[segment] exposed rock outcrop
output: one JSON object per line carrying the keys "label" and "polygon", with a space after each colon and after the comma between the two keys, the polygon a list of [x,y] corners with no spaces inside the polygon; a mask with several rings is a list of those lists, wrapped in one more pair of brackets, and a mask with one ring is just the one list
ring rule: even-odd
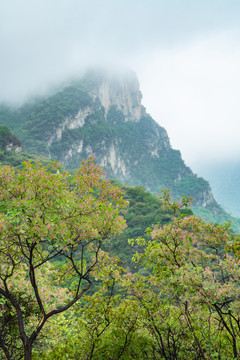
{"label": "exposed rock outcrop", "polygon": [[22,145],[18,138],[10,131],[8,127],[0,125],[0,150],[5,151],[19,153],[23,151]]}
{"label": "exposed rock outcrop", "polygon": [[48,146],[50,146],[51,145],[53,141],[57,141],[61,140],[62,136],[62,133],[67,129],[74,129],[78,128],[83,127],[85,123],[85,119],[95,111],[91,108],[92,107],[87,106],[84,108],[79,110],[77,114],[78,115],[66,117],[62,123],[60,123],[58,127],[54,129],[52,134],[48,141]]}
{"label": "exposed rock outcrop", "polygon": [[[23,107],[16,115],[20,138],[25,148],[28,152],[47,156],[60,161],[66,167],[71,169],[79,166],[82,159],[94,154],[99,165],[103,167],[108,178],[116,178],[129,185],[140,185],[154,193],[160,192],[162,187],[170,187],[175,197],[186,195],[194,197],[196,206],[213,211],[220,211],[212,195],[209,185],[205,180],[194,175],[190,168],[186,166],[179,151],[172,149],[166,130],[157,124],[146,111],[141,102],[142,97],[136,75],[131,72],[119,75],[114,75],[104,72],[94,72],[89,74],[82,79],[71,84],[54,95],[36,103]],[[14,142],[9,142],[6,149],[17,151],[21,149],[18,143],[14,149]]]}
{"label": "exposed rock outcrop", "polygon": [[94,100],[98,98],[105,111],[106,115],[111,107],[116,107],[117,110],[121,111],[124,116],[125,121],[139,121],[142,115],[144,115],[145,111],[141,104],[142,95],[139,88],[139,83],[137,77],[133,73],[129,73],[126,75],[120,76],[106,74],[101,78],[97,85],[90,93]]}

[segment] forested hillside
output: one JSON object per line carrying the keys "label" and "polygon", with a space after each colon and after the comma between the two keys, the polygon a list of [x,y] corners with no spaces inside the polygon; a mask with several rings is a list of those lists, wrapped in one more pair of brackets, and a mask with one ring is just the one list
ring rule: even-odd
{"label": "forested hillside", "polygon": [[[2,163],[0,178],[1,193],[0,244],[0,357],[4,359],[97,359],[186,359],[231,359],[239,355],[238,316],[238,296],[239,240],[228,227],[206,224],[198,218],[193,217],[186,198],[181,202],[172,202],[167,191],[158,198],[139,186],[127,186],[113,179],[111,186],[102,178],[103,174],[91,161],[83,163],[82,170],[70,174],[42,157],[48,169],[41,165],[21,164],[21,160],[37,161],[36,155],[30,156],[24,152],[20,142],[6,127],[0,126],[0,136]],[[14,165],[20,169],[18,174],[3,164]],[[123,220],[119,215],[123,215],[126,220],[126,229]]]}
{"label": "forested hillside", "polygon": [[[18,172],[6,166],[0,167],[0,355],[1,359],[93,359],[98,360],[127,359],[236,359],[240,356],[239,295],[240,264],[239,239],[228,226],[214,225],[194,216],[189,208],[191,200],[185,197],[179,202],[173,201],[168,191],[164,191],[159,199],[140,187],[121,186],[125,191],[103,179],[101,170],[91,159],[82,163],[81,167],[71,174],[54,163],[48,165],[25,163]],[[123,214],[126,218],[129,228],[125,230],[126,225]]]}
{"label": "forested hillside", "polygon": [[[206,181],[196,175],[184,164],[179,151],[172,149],[167,132],[154,121],[141,104],[141,95],[136,77],[131,75],[124,79],[106,78],[105,74],[93,74],[60,88],[57,92],[14,109],[5,105],[0,107],[0,273],[0,358],[10,360],[23,359],[27,360],[76,359],[87,360],[180,359],[227,360],[240,358],[239,278],[240,274],[239,238],[229,224],[219,225],[213,223],[233,219],[233,229],[239,229],[239,220],[231,217],[217,204]],[[213,222],[208,223],[192,214],[197,213]]]}
{"label": "forested hillside", "polygon": [[22,163],[28,160],[35,161],[38,159],[44,163],[48,163],[49,159],[39,156],[35,155],[31,155],[24,150],[20,141],[6,126],[0,125],[0,165],[8,165],[17,168],[22,168]]}
{"label": "forested hillside", "polygon": [[169,187],[176,199],[184,195],[194,197],[193,208],[194,212],[213,222],[222,222],[232,220],[236,229],[239,220],[230,217],[218,204],[212,194],[211,189],[207,181],[193,173],[185,164],[181,157],[180,151],[172,149],[166,130],[157,124],[146,111],[141,102],[141,94],[136,76],[132,73],[127,73],[121,77],[103,72],[92,71],[82,78],[63,85],[51,95],[36,99],[18,108],[13,109],[5,105],[0,106],[0,124],[10,127],[11,131],[19,138],[25,150],[29,153],[57,160],[68,169],[73,169],[79,166],[83,158],[89,158],[90,155],[95,154],[97,163],[104,168],[108,178],[117,179],[126,184],[136,186],[142,186],[154,194],[159,193],[163,187]]}

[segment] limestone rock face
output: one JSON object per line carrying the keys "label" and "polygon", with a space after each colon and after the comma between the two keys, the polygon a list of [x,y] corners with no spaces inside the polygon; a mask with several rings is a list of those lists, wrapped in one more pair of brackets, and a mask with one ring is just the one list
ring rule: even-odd
{"label": "limestone rock face", "polygon": [[100,82],[97,88],[93,89],[91,93],[94,99],[98,98],[105,111],[106,115],[111,107],[116,107],[117,110],[121,111],[124,116],[125,121],[139,121],[144,112],[144,110],[141,104],[142,95],[140,91],[139,86],[138,79],[132,74],[127,77],[121,78],[115,76],[111,77],[103,78]]}
{"label": "limestone rock face", "polygon": [[[82,159],[94,154],[98,164],[103,167],[107,177],[111,179],[115,178],[129,185],[139,185],[154,193],[159,193],[163,187],[169,187],[177,199],[183,195],[195,197],[195,206],[207,209],[218,209],[209,185],[205,180],[194,175],[189,167],[187,167],[181,157],[180,151],[172,149],[166,130],[155,122],[147,112],[141,102],[142,98],[138,80],[135,74],[131,72],[115,75],[105,72],[93,72],[61,89],[55,94],[35,103],[22,107],[16,114],[16,122],[14,118],[15,114],[11,114],[12,124],[18,123],[18,135],[25,149],[30,153],[47,156],[60,162],[67,168],[72,169],[80,166]],[[6,150],[19,152],[21,148],[19,144],[15,148],[13,142],[8,142]],[[2,120],[6,119],[6,115]]]}
{"label": "limestone rock face", "polygon": [[67,129],[74,129],[78,128],[83,127],[85,123],[85,119],[91,114],[93,113],[93,109],[88,106],[82,109],[79,109],[78,113],[74,116],[70,116],[65,118],[62,123],[60,123],[58,127],[54,129],[54,130],[51,136],[48,141],[48,147],[52,144],[55,139],[57,141],[61,140],[63,132]]}
{"label": "limestone rock face", "polygon": [[22,146],[17,145],[13,143],[8,143],[10,144],[7,144],[5,149],[7,150],[5,151],[12,151],[16,153],[22,152],[23,150]]}
{"label": "limestone rock face", "polygon": [[206,208],[214,202],[214,198],[212,192],[210,188],[206,188],[206,190],[202,192],[200,197],[199,198],[196,202],[196,205],[200,206],[204,208]]}
{"label": "limestone rock face", "polygon": [[23,151],[22,145],[18,138],[10,131],[8,127],[0,125],[0,152],[1,150],[3,151],[19,153]]}

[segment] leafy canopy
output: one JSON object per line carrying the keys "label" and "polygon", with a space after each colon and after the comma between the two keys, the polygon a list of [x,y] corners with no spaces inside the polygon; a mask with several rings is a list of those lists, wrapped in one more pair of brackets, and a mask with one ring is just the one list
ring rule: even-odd
{"label": "leafy canopy", "polygon": [[101,169],[95,165],[93,159],[83,162],[80,168],[72,175],[67,171],[62,171],[58,164],[54,163],[48,168],[39,163],[34,165],[30,162],[25,163],[23,169],[16,171],[8,166],[0,167],[0,307],[1,311],[0,320],[0,346],[7,359],[20,358],[21,352],[25,354],[25,359],[30,359],[32,346],[47,320],[56,314],[61,313],[68,309],[79,300],[92,285],[91,273],[98,261],[98,255],[103,241],[111,235],[120,233],[125,226],[125,222],[119,212],[126,207],[127,203],[123,198],[122,192],[103,178]]}

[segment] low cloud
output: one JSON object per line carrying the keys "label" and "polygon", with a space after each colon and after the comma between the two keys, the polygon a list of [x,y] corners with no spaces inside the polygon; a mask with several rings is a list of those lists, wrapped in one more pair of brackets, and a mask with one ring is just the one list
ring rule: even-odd
{"label": "low cloud", "polygon": [[87,67],[102,66],[109,68],[127,67],[133,69],[138,74],[143,95],[143,103],[153,118],[166,128],[174,148],[180,149],[187,164],[195,167],[201,161],[212,161],[237,157],[240,151],[240,144],[238,140],[240,111],[238,106],[240,77],[239,65],[240,59],[240,28],[239,24],[240,2],[235,0],[192,1],[164,0],[118,0],[114,1],[110,0],[60,0],[56,1],[42,0],[9,0],[0,2],[0,47],[1,51],[0,64],[0,101],[22,102],[31,95],[45,92],[49,87],[72,76],[81,76]]}
{"label": "low cloud", "polygon": [[239,102],[240,94],[240,73],[239,69],[240,53],[236,32],[225,32],[217,35],[213,34],[206,38],[201,38],[185,47],[177,47],[168,51],[160,51],[154,54],[151,61],[140,69],[143,94],[143,100],[154,119],[167,129],[173,147],[181,150],[183,157],[188,164],[196,168],[198,163],[208,163],[212,161],[225,161],[229,158],[234,159],[239,158],[240,150],[239,134],[240,130],[240,106]]}

